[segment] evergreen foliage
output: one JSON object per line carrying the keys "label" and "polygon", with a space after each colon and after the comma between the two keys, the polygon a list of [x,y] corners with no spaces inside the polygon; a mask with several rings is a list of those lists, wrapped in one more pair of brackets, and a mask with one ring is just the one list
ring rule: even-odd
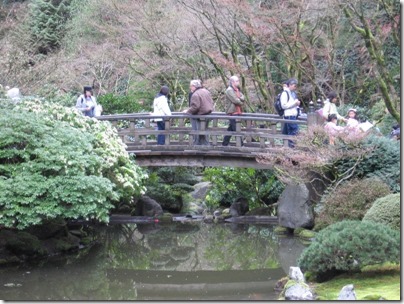
{"label": "evergreen foliage", "polygon": [[385,224],[389,226],[393,229],[400,231],[401,218],[401,214],[400,193],[391,194],[380,198],[375,201],[369,210],[368,210],[363,218],[363,221],[368,221]]}
{"label": "evergreen foliage", "polygon": [[68,219],[86,218],[107,222],[109,210],[113,207],[112,201],[130,200],[132,196],[144,191],[141,182],[145,176],[129,157],[122,143],[110,124],[87,118],[75,110],[36,100],[22,102],[17,106],[8,106],[3,103],[0,107],[0,127],[2,131],[0,135],[0,208],[2,212],[0,216],[0,224],[6,227],[14,227],[20,229],[39,224],[44,220],[60,217]]}
{"label": "evergreen foliage", "polygon": [[30,5],[30,10],[29,29],[31,33],[31,43],[35,46],[38,53],[45,54],[60,47],[61,42],[66,30],[65,28],[66,22],[70,17],[69,4],[70,6],[70,0],[34,0]]}
{"label": "evergreen foliage", "polygon": [[331,224],[338,222],[345,219],[354,220],[361,220],[367,211],[372,205],[374,201],[390,193],[390,189],[388,185],[376,178],[368,178],[363,180],[357,179],[353,179],[342,184],[331,192],[323,196],[321,204],[321,210],[315,220],[315,229],[320,230]]}
{"label": "evergreen foliage", "polygon": [[400,233],[383,224],[366,221],[356,221],[346,220],[341,222],[331,225],[319,232],[316,237],[309,247],[305,248],[298,260],[298,264],[304,272],[309,272],[320,281],[342,272],[356,272],[361,270],[364,266],[380,264],[386,262],[391,262],[398,263],[400,260]]}
{"label": "evergreen foliage", "polygon": [[151,105],[153,100],[153,96],[149,94],[148,96],[145,94],[138,94],[118,95],[111,93],[107,93],[99,96],[97,100],[103,107],[103,115],[110,114],[119,114],[132,113],[143,112],[146,108],[149,112],[152,107],[149,105],[143,105],[139,100],[147,100]]}
{"label": "evergreen foliage", "polygon": [[[389,139],[384,137],[371,135],[365,138],[362,143],[362,149],[370,149],[370,152],[366,154],[354,171],[352,178],[355,177],[363,179],[364,178],[376,177],[388,184],[392,192],[400,192],[400,185],[401,181],[400,176],[400,142]],[[346,158],[343,158],[335,163],[335,167],[338,172],[344,172],[355,166],[354,165],[356,160],[350,157]]]}

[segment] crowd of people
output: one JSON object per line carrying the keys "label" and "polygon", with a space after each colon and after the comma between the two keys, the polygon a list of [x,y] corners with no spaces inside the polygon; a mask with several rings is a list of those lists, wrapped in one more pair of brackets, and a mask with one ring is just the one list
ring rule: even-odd
{"label": "crowd of people", "polygon": [[341,116],[338,112],[336,104],[337,102],[337,94],[334,92],[330,92],[327,96],[327,98],[324,103],[323,109],[317,113],[327,120],[324,127],[329,136],[329,144],[334,146],[336,137],[340,135],[346,135],[354,138],[364,134],[366,132],[374,125],[367,121],[360,122],[357,115],[357,110],[354,108],[350,108],[347,112],[346,116]]}
{"label": "crowd of people", "polygon": [[[337,108],[337,94],[331,91],[324,102],[324,106],[318,114],[325,118],[324,128],[329,135],[329,144],[334,145],[336,137],[341,133],[358,134],[366,131],[373,126],[369,122],[359,123],[357,116],[357,110],[353,108],[350,109],[345,117],[339,114]],[[191,115],[190,119],[192,128],[195,131],[206,130],[209,123],[209,118],[202,119],[198,118],[192,118],[192,115],[209,115],[214,109],[214,103],[210,93],[202,84],[200,80],[190,80],[189,107],[182,112]],[[299,125],[293,122],[299,117],[301,103],[296,93],[298,82],[295,78],[291,78],[283,82],[283,90],[280,96],[281,105],[284,110],[284,114],[283,118],[288,121],[283,124],[282,134],[296,136],[299,131]],[[229,78],[229,84],[225,92],[225,114],[232,116],[238,116],[242,114],[245,98],[240,88],[240,81],[238,76],[234,75]],[[169,91],[168,87],[163,86],[154,100],[153,107],[154,111],[150,114],[157,116],[172,115],[168,105],[168,95]],[[195,135],[193,145],[209,145],[208,135]],[[236,118],[230,118],[227,131],[236,131]],[[164,130],[164,124],[161,118],[155,119],[158,130]],[[226,135],[223,139],[222,146],[228,146],[231,139],[231,135]],[[157,143],[163,146],[165,139],[164,135],[158,135]],[[288,144],[289,148],[294,148],[295,144],[295,140],[289,139]]]}
{"label": "crowd of people", "polygon": [[[357,135],[368,131],[373,125],[367,121],[360,123],[357,116],[357,111],[354,107],[349,109],[346,116],[343,116],[338,113],[337,104],[338,98],[336,92],[329,92],[321,110],[317,112],[324,120],[324,129],[329,135],[329,144],[334,146],[336,137],[341,134]],[[182,112],[191,115],[190,120],[193,131],[202,131],[207,130],[210,121],[208,117],[203,119],[199,117],[193,118],[192,115],[208,115],[214,111],[214,102],[208,89],[205,88],[199,79],[190,80],[188,100],[188,108]],[[300,114],[300,107],[301,103],[296,93],[298,82],[295,78],[291,78],[283,82],[283,90],[280,95],[280,102],[284,112],[283,118],[287,120],[283,125],[282,134],[296,136],[299,131],[299,125],[295,122]],[[238,76],[234,75],[229,78],[229,83],[225,93],[225,114],[232,116],[237,116],[242,115],[245,99],[240,87],[240,80]],[[158,116],[152,121],[156,122],[157,130],[165,131],[165,122],[162,116],[171,115],[171,111],[169,105],[170,91],[167,86],[162,86],[153,101],[153,111],[151,115]],[[76,104],[76,108],[82,112],[85,116],[95,117],[101,115],[102,107],[98,105],[96,99],[93,95],[92,87],[85,86],[83,93],[78,98]],[[208,135],[203,133],[198,135],[193,136],[193,145],[209,145]],[[232,132],[236,131],[236,118],[230,118],[227,131]],[[158,134],[157,139],[157,145],[165,145],[165,134]],[[226,135],[223,139],[222,145],[227,147],[230,143],[231,135]],[[295,147],[295,141],[289,138],[288,145],[291,149]]]}

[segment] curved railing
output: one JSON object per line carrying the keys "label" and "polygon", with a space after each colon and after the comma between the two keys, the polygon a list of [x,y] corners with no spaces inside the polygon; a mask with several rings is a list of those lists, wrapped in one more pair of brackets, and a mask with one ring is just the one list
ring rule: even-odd
{"label": "curved railing", "polygon": [[[143,149],[153,146],[157,146],[156,138],[158,134],[165,134],[165,145],[160,145],[160,150],[166,150],[170,147],[177,146],[192,146],[193,142],[193,136],[198,135],[205,135],[209,138],[209,142],[212,147],[221,146],[224,136],[231,135],[230,147],[256,147],[263,148],[279,146],[287,146],[290,136],[282,134],[281,130],[285,122],[294,122],[300,125],[302,129],[307,128],[308,122],[307,116],[303,117],[299,117],[297,121],[286,120],[274,114],[248,113],[237,116],[226,115],[224,112],[214,112],[208,115],[190,115],[180,112],[174,112],[170,116],[153,116],[148,113],[139,113],[112,115],[104,115],[96,118],[100,120],[108,120],[117,128],[119,136],[122,138],[123,142],[127,144],[129,149]],[[190,118],[198,118],[201,122],[201,127],[199,131],[192,130],[190,122]],[[157,130],[154,119],[162,118],[165,125],[165,131]],[[236,131],[227,131],[229,119],[236,119]]]}

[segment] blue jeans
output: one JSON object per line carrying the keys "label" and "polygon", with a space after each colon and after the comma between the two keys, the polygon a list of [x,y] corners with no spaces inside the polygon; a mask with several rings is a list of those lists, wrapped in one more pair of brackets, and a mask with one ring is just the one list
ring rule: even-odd
{"label": "blue jeans", "polygon": [[[297,135],[299,128],[298,124],[292,123],[284,123],[284,128],[283,126],[282,134],[289,135]],[[297,120],[297,117],[295,116],[285,116],[284,119],[293,120]],[[295,144],[294,141],[290,140],[289,141],[288,143],[289,147],[294,148]]]}
{"label": "blue jeans", "polygon": [[[157,137],[157,144],[160,145],[164,145],[165,143],[165,135],[161,134],[160,133]],[[164,121],[157,121],[157,126],[158,130],[165,130],[165,126]]]}

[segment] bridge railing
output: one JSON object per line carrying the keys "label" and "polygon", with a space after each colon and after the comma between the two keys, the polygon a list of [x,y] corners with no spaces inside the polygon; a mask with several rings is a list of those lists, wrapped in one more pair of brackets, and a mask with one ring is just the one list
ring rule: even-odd
{"label": "bridge railing", "polygon": [[[206,135],[212,146],[221,146],[224,136],[231,135],[231,146],[240,147],[244,144],[261,148],[280,146],[287,146],[291,136],[282,134],[283,123],[292,122],[300,125],[303,130],[311,120],[306,117],[299,117],[297,121],[284,119],[274,114],[247,113],[237,116],[228,115],[222,112],[214,112],[208,115],[189,115],[182,112],[174,112],[169,116],[155,116],[148,113],[139,113],[112,115],[103,115],[96,118],[100,120],[108,120],[117,128],[118,132],[124,143],[133,147],[142,148],[157,145],[156,139],[158,134],[165,134],[165,145],[190,146],[193,142],[193,136],[200,135]],[[201,127],[199,131],[192,130],[190,118],[198,118],[201,122]],[[156,117],[163,119],[165,126],[165,130],[158,130],[155,121]],[[236,119],[236,131],[227,131],[229,119]]]}

